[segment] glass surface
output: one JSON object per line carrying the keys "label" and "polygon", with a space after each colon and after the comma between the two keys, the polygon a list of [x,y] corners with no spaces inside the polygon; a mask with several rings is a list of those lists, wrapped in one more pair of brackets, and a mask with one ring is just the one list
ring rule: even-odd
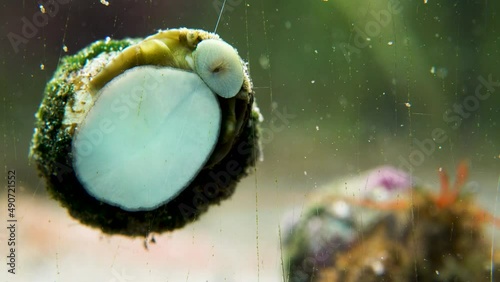
{"label": "glass surface", "polygon": [[[15,207],[16,274],[9,273],[6,263],[2,264],[0,277],[5,281],[287,281],[280,242],[284,235],[283,217],[291,211],[300,217],[309,196],[319,189],[381,165],[390,165],[405,171],[432,192],[440,188],[438,169],[445,168],[453,179],[460,161],[467,160],[470,172],[463,190],[474,194],[479,206],[494,216],[497,210],[500,169],[500,33],[499,3],[495,1],[322,0],[308,1],[257,1],[227,0],[216,33],[236,49],[248,63],[258,105],[264,118],[261,139],[264,157],[250,174],[239,183],[232,197],[211,208],[196,221],[176,231],[154,235],[155,244],[148,237],[146,250],[143,238],[105,235],[74,220],[60,204],[49,197],[33,163],[27,159],[35,118],[45,87],[63,57],[74,54],[96,40],[147,37],[160,29],[186,27],[214,31],[223,1],[99,1],[57,0],[53,1],[4,1],[1,5],[0,109],[1,161],[5,177],[0,200],[2,227],[0,233],[0,253],[8,264],[9,247],[8,178],[14,170],[16,176]],[[494,235],[496,227],[486,220],[484,224]],[[490,241],[493,250],[497,247],[496,241]]]}

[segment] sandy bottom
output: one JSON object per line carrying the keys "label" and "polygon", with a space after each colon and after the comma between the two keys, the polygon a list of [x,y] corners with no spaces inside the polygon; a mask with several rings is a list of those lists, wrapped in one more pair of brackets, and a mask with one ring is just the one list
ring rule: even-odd
{"label": "sandy bottom", "polygon": [[[292,208],[300,216],[301,208],[307,195],[317,187],[311,180],[298,183],[285,177],[274,179],[270,176],[271,172],[261,169],[254,175],[250,176],[242,181],[232,198],[217,206],[212,207],[198,222],[191,224],[181,230],[155,236],[156,242],[145,249],[143,240],[126,238],[121,236],[105,236],[98,230],[86,227],[73,220],[57,202],[49,199],[43,191],[43,184],[39,185],[38,192],[19,192],[17,200],[17,256],[16,275],[10,275],[4,262],[0,275],[1,281],[102,281],[106,282],[163,281],[283,281],[281,253],[279,243],[278,229],[284,213]],[[480,188],[479,200],[493,213],[495,208],[496,184],[497,176],[485,177],[484,171],[477,175],[472,174],[471,178],[482,180],[474,185]],[[7,231],[1,231],[0,237],[2,255],[7,253]],[[429,173],[430,182],[437,184],[437,176],[434,171]],[[6,201],[3,197],[1,206],[3,211]],[[6,215],[2,211],[2,218]]]}
{"label": "sandy bottom", "polygon": [[[145,249],[143,240],[124,237],[103,235],[100,231],[82,225],[68,215],[65,210],[43,193],[32,195],[23,195],[15,201],[18,205],[16,245],[17,253],[16,275],[8,274],[4,263],[0,277],[4,281],[140,281],[281,281],[281,260],[278,233],[278,227],[281,216],[294,195],[269,195],[257,190],[258,214],[256,210],[256,193],[254,176],[242,182],[233,198],[213,207],[197,222],[175,232],[155,235],[156,242]],[[0,232],[2,254],[7,254],[7,232]]]}

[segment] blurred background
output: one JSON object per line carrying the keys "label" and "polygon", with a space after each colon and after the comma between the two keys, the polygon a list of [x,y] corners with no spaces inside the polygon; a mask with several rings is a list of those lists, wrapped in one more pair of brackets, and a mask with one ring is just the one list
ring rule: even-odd
{"label": "blurred background", "polygon": [[[45,87],[62,57],[73,54],[94,41],[106,38],[146,37],[160,29],[184,27],[214,31],[223,1],[156,1],[152,0],[106,1],[57,0],[53,1],[5,1],[1,3],[0,80],[0,129],[3,172],[14,169],[17,175],[18,263],[16,276],[8,274],[4,263],[0,275],[3,281],[283,281],[278,229],[284,212],[293,208],[298,214],[307,194],[331,182],[357,175],[364,170],[385,164],[401,168],[431,187],[438,188],[437,168],[443,167],[452,172],[460,160],[469,160],[471,175],[466,188],[476,193],[483,206],[493,212],[500,167],[500,34],[499,3],[494,1],[372,0],[256,1],[228,0],[216,32],[237,50],[249,64],[258,104],[265,119],[263,125],[264,160],[259,163],[254,173],[241,183],[232,198],[213,208],[198,221],[181,230],[156,236],[156,243],[145,249],[141,240],[106,236],[73,220],[59,204],[48,197],[43,182],[27,157],[37,110]],[[0,232],[1,254],[7,254],[7,230]],[[7,202],[5,190],[0,196],[1,218],[5,219]]]}

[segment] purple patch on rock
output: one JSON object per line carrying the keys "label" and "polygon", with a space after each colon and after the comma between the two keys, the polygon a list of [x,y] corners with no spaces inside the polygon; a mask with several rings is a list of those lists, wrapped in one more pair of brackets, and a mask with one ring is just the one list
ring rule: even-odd
{"label": "purple patch on rock", "polygon": [[370,189],[378,187],[382,187],[390,191],[396,190],[400,190],[410,188],[412,184],[410,179],[410,175],[403,171],[390,166],[382,166],[371,171],[368,176],[367,181],[366,188]]}

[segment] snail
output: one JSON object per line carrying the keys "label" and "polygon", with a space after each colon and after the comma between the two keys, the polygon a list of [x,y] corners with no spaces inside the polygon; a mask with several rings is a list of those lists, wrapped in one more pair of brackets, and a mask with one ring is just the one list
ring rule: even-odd
{"label": "snail", "polygon": [[107,40],[95,42],[72,56],[65,57],[46,87],[44,97],[36,116],[36,124],[29,155],[46,181],[49,193],[65,207],[73,217],[85,224],[101,229],[104,233],[142,236],[177,229],[196,219],[212,205],[231,196],[239,180],[250,172],[260,154],[258,123],[263,119],[256,104],[247,66],[233,47],[214,34],[201,30],[183,28],[163,30],[144,39]]}

